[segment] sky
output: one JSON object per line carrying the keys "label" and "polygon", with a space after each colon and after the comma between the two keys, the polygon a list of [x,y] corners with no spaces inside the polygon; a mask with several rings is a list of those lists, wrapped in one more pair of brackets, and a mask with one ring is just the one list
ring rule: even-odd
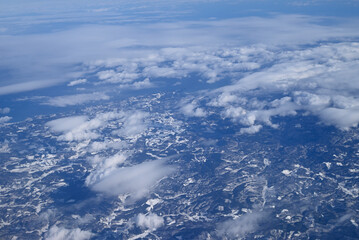
{"label": "sky", "polygon": [[[12,109],[6,114],[2,114],[1,121],[19,120],[42,111],[55,112],[62,108],[109,100],[117,93],[138,92],[145,89],[180,89],[185,87],[191,76],[200,76],[195,86],[199,89],[207,91],[206,97],[221,93],[231,97],[234,93],[243,92],[248,93],[259,88],[268,95],[280,90],[286,90],[292,106],[286,113],[294,114],[299,110],[310,111],[324,122],[345,129],[357,125],[356,103],[357,83],[353,79],[356,75],[359,28],[358,8],[359,2],[354,0],[338,1],[268,1],[264,0],[252,1],[181,0],[175,1],[78,1],[74,2],[66,1],[25,1],[0,2],[0,91],[1,109]],[[283,113],[279,110],[265,113],[266,117],[255,108],[255,118],[259,121],[257,125],[250,124],[245,132],[259,130],[263,123],[270,125],[270,117]],[[320,108],[316,105],[293,102],[301,94],[314,97],[331,99]],[[217,107],[224,107],[224,116],[244,122],[235,117],[241,110],[236,102],[229,106],[217,102]],[[206,117],[205,110],[195,107],[196,101],[181,107],[184,114]],[[345,115],[349,108],[356,113],[345,122],[330,117],[333,111]],[[333,99],[334,90],[339,87],[341,100]],[[308,89],[308,81],[314,81],[316,88]],[[213,106],[214,99],[205,104]],[[339,75],[342,82],[334,81]],[[20,110],[18,106],[29,106]],[[158,79],[171,79],[165,82]]]}
{"label": "sky", "polygon": [[[66,111],[140,94],[177,91],[185,92],[174,111],[187,117],[202,120],[215,113],[239,126],[238,134],[249,135],[258,133],[264,128],[280,129],[280,125],[275,118],[315,115],[318,124],[327,125],[346,132],[359,124],[359,0],[323,0],[299,1],[235,0],[119,1],[108,0],[100,1],[30,1],[16,0],[0,2],[0,126],[40,114],[62,113],[54,119],[46,122],[44,127],[52,134],[57,142],[72,144],[94,152],[110,149],[118,152],[111,156],[95,156],[87,160],[93,171],[86,177],[84,185],[102,195],[117,195],[129,193],[131,202],[146,197],[161,179],[174,173],[178,166],[167,165],[166,159],[147,161],[129,166],[126,161],[134,153],[128,147],[135,143],[136,136],[143,134],[150,128],[149,113],[138,110],[100,112],[89,116],[83,113],[69,116]],[[218,225],[218,236],[241,237],[250,232],[260,223],[263,213],[252,212]],[[48,239],[65,238],[88,239],[93,233],[77,228],[68,229],[53,225],[47,234]],[[134,220],[140,228],[153,230],[164,225],[164,218],[152,213],[148,215],[139,214]],[[115,124],[121,128],[111,131],[114,141],[102,141],[101,131]],[[4,140],[0,150],[9,153],[8,143]]]}

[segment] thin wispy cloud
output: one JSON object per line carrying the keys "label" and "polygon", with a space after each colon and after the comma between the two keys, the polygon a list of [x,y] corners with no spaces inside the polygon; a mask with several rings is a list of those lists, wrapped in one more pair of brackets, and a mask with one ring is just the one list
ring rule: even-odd
{"label": "thin wispy cloud", "polygon": [[48,105],[58,107],[64,107],[69,106],[78,105],[90,102],[104,100],[108,100],[111,98],[105,94],[101,93],[93,93],[89,94],[81,94],[62,96],[54,97],[50,98],[45,102],[41,104]]}

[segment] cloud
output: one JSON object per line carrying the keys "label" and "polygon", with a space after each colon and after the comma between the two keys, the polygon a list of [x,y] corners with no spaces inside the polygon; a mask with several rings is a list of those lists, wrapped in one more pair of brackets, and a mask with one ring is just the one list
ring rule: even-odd
{"label": "cloud", "polygon": [[126,148],[129,145],[124,141],[122,141],[118,139],[112,140],[112,139],[110,140],[105,140],[104,142],[100,142],[96,141],[91,143],[89,150],[92,152],[97,152],[102,151],[108,149],[117,149],[117,150]]}
{"label": "cloud", "polygon": [[[122,25],[87,25],[49,33],[0,35],[0,44],[3,48],[0,68],[12,73],[0,82],[0,95],[33,90],[54,85],[82,77],[89,72],[98,73],[99,80],[120,84],[131,83],[138,79],[142,79],[154,77],[170,77],[181,78],[193,73],[197,73],[211,83],[218,81],[224,77],[228,71],[233,72],[254,70],[261,68],[260,60],[254,61],[237,56],[237,61],[227,61],[223,57],[211,53],[219,51],[231,58],[231,52],[237,48],[252,45],[265,44],[270,47],[277,46],[295,46],[299,44],[312,44],[318,41],[324,41],[358,37],[357,25],[358,19],[343,20],[297,15],[273,15],[269,17],[247,17],[231,19],[204,21],[181,21],[161,23],[149,23]],[[120,56],[124,59],[113,68],[105,70],[93,63],[113,61]],[[321,23],[327,20],[333,20],[330,25]],[[242,49],[245,57],[251,56]],[[140,63],[138,68],[130,65]],[[194,49],[201,50],[198,55]],[[159,53],[159,46],[164,50]],[[282,68],[286,67],[284,62]]]}
{"label": "cloud", "polygon": [[334,108],[330,107],[323,110],[318,113],[323,122],[330,125],[333,125],[344,130],[348,130],[351,127],[357,127],[359,122],[359,108],[353,109],[344,109]]}
{"label": "cloud", "polygon": [[8,122],[12,119],[12,117],[6,116],[2,117],[0,117],[0,124],[2,124]]}
{"label": "cloud", "polygon": [[191,102],[186,104],[181,107],[181,109],[182,113],[188,116],[195,117],[203,117],[207,115],[207,114],[202,108],[198,107],[196,103],[193,101]]}
{"label": "cloud", "polygon": [[93,235],[91,232],[82,230],[78,228],[70,229],[65,228],[63,227],[59,227],[55,225],[53,225],[45,235],[45,239],[52,240],[85,240],[90,239]]}
{"label": "cloud", "polygon": [[112,156],[104,158],[97,155],[91,159],[90,158],[90,162],[94,170],[87,176],[86,180],[86,184],[88,185],[92,185],[100,181],[105,177],[109,175],[114,171],[118,169],[126,160],[129,154],[125,152],[120,152]]}
{"label": "cloud", "polygon": [[13,84],[2,86],[0,86],[0,95],[4,95],[22,92],[34,90],[49,87],[55,85],[59,83],[60,82],[56,80],[54,81],[31,81]]}
{"label": "cloud", "polygon": [[251,213],[247,213],[234,220],[229,220],[218,225],[217,228],[217,234],[218,236],[223,238],[225,237],[231,239],[240,239],[245,237],[248,233],[252,233],[254,232],[258,229],[260,222],[264,221],[266,216],[263,212],[253,212]]}
{"label": "cloud", "polygon": [[72,81],[71,82],[66,85],[68,86],[75,86],[81,84],[83,84],[87,82],[87,79],[80,79]]}
{"label": "cloud", "polygon": [[234,103],[239,103],[240,101],[243,105],[244,104],[247,102],[247,99],[243,97],[239,97],[230,93],[226,92],[223,92],[223,93],[211,100],[212,101],[207,104],[210,106],[221,107],[230,106]]}
{"label": "cloud", "polygon": [[252,134],[256,133],[260,131],[262,127],[262,125],[253,125],[247,128],[242,128],[240,129],[240,133],[242,134],[246,133],[247,134]]}
{"label": "cloud", "polygon": [[10,108],[6,107],[4,108],[0,108],[0,114],[8,114],[10,112]]}
{"label": "cloud", "polygon": [[64,107],[69,106],[78,105],[89,102],[103,100],[108,100],[111,98],[110,97],[102,93],[93,93],[91,94],[79,94],[73,95],[61,96],[50,98],[45,102],[42,104],[58,107]]}
{"label": "cloud", "polygon": [[147,78],[142,81],[137,81],[131,84],[122,84],[121,83],[120,88],[139,89],[143,89],[150,88],[154,86],[155,85],[151,83],[149,79],[150,78]]}
{"label": "cloud", "polygon": [[344,130],[357,126],[359,122],[358,114],[359,104],[359,99],[356,93],[359,89],[358,69],[359,49],[359,43],[345,42],[347,43],[330,43],[303,49],[286,50],[284,53],[273,50],[267,67],[249,74],[237,80],[232,84],[216,89],[207,94],[207,106],[221,109],[221,116],[248,127],[240,129],[241,133],[247,133],[256,132],[260,129],[259,125],[266,125],[277,128],[278,124],[272,122],[272,117],[288,116],[295,115],[301,112],[318,116],[321,122],[329,125],[333,125]]}
{"label": "cloud", "polygon": [[164,221],[163,217],[156,215],[158,214],[150,213],[146,215],[139,213],[136,218],[136,223],[139,227],[152,230],[155,230],[164,225]]}
{"label": "cloud", "polygon": [[53,131],[58,132],[64,132],[72,130],[80,126],[87,121],[87,116],[73,116],[71,117],[61,118],[47,122],[47,124],[46,125],[50,127]]}
{"label": "cloud", "polygon": [[118,168],[105,175],[99,179],[93,182],[93,179],[87,179],[87,184],[95,191],[103,193],[114,196],[122,194],[130,194],[130,198],[133,200],[137,200],[147,195],[154,187],[158,181],[165,177],[174,172],[174,167],[166,165],[164,160],[154,160],[156,161],[144,162],[133,166]]}
{"label": "cloud", "polygon": [[58,137],[58,140],[67,141],[79,141],[87,139],[94,139],[100,136],[93,131],[101,126],[102,126],[103,122],[99,119],[95,118],[91,120],[87,120],[87,116],[75,116],[71,117],[62,118],[58,119],[47,122],[46,125],[51,128],[52,131],[56,132],[60,132],[63,134]]}
{"label": "cloud", "polygon": [[248,107],[253,109],[245,109],[239,106],[237,107],[230,106],[226,107],[222,114],[225,117],[230,118],[237,122],[250,127],[241,129],[241,133],[254,133],[259,131],[262,126],[253,124],[260,122],[273,127],[278,127],[270,121],[273,116],[280,116],[295,115],[298,107],[292,102],[290,97],[283,97],[285,98],[275,100],[270,103],[264,102],[255,104],[255,99],[252,103],[249,99],[248,103],[253,105]]}
{"label": "cloud", "polygon": [[124,137],[127,138],[133,137],[141,133],[146,130],[147,126],[146,119],[149,115],[148,113],[140,111],[135,111],[131,112],[128,112],[123,114],[123,116],[121,120],[123,124],[122,123],[122,127],[118,130],[113,131],[113,134],[119,135]]}
{"label": "cloud", "polygon": [[9,146],[8,141],[3,141],[5,142],[0,143],[0,153],[10,153],[11,150]]}
{"label": "cloud", "polygon": [[112,83],[128,83],[132,82],[136,79],[139,78],[140,75],[136,73],[120,72],[116,72],[113,70],[104,70],[106,71],[101,71],[97,73],[97,75],[100,80]]}
{"label": "cloud", "polygon": [[[121,112],[113,111],[111,112],[100,113],[91,119],[86,116],[74,116],[57,119],[47,122],[46,124],[53,132],[62,134],[57,139],[61,141],[81,141],[87,139],[96,139],[100,137],[99,132],[101,129],[106,127],[111,119],[118,123],[119,129],[112,131],[113,134],[118,135],[127,139],[129,138],[133,138],[143,133],[147,128],[146,118],[150,115],[147,112],[137,111]],[[102,146],[94,144],[94,148]],[[116,142],[111,145],[116,148]]]}

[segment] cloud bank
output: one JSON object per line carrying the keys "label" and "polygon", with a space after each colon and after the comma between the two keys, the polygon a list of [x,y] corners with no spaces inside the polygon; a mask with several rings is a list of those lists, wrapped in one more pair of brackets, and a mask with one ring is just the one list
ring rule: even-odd
{"label": "cloud bank", "polygon": [[[266,66],[237,78],[233,83],[199,95],[193,98],[192,103],[196,102],[196,107],[212,107],[211,112],[219,112],[223,118],[229,118],[234,122],[243,126],[239,132],[243,134],[253,134],[258,132],[265,126],[276,128],[280,127],[280,123],[273,122],[273,118],[300,114],[317,116],[323,124],[332,125],[340,129],[345,130],[358,126],[359,120],[359,100],[358,96],[359,88],[359,63],[359,43],[353,42],[345,42],[341,43],[327,43],[316,46],[296,49],[287,49],[286,51],[268,48],[264,50],[260,46],[257,52],[265,52],[267,57],[261,64]],[[195,115],[194,104],[182,108],[182,113]],[[256,52],[255,47],[251,51]]]}
{"label": "cloud bank", "polygon": [[[217,49],[225,47],[230,49],[240,47],[264,44],[271,47],[278,46],[296,46],[300,44],[312,44],[318,41],[323,41],[343,39],[352,39],[359,36],[357,19],[343,20],[297,15],[273,15],[269,17],[247,17],[221,20],[201,21],[181,21],[173,22],[114,26],[116,25],[88,25],[62,31],[47,33],[20,35],[0,35],[0,44],[4,49],[0,63],[0,67],[12,73],[0,82],[0,95],[29,91],[83,78],[85,73],[92,72],[102,81],[120,84],[126,84],[143,81],[148,78],[146,85],[153,78],[161,77],[180,78],[194,72],[201,74],[209,83],[218,81],[226,71],[249,70],[258,69],[258,63],[244,59],[228,65],[220,59],[211,53]],[[141,71],[135,71],[136,65],[142,59],[146,59],[146,64],[140,67]],[[190,49],[199,49],[208,54],[198,55]],[[103,70],[104,62],[107,66],[111,65],[117,68]],[[332,20],[331,25],[321,24],[327,20]],[[167,63],[171,66],[160,66],[157,62]],[[159,48],[164,49],[157,58]],[[225,49],[222,53],[227,54]]]}

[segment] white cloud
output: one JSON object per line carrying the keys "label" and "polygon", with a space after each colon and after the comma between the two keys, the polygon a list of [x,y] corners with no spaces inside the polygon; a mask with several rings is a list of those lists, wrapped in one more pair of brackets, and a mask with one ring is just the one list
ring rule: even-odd
{"label": "white cloud", "polygon": [[11,150],[7,141],[2,142],[4,143],[0,143],[0,153],[10,153]]}
{"label": "white cloud", "polygon": [[272,117],[296,115],[300,110],[310,114],[318,116],[323,123],[335,126],[344,130],[357,126],[359,122],[358,115],[359,99],[355,92],[359,90],[359,63],[359,43],[350,43],[324,44],[316,47],[278,52],[274,50],[268,67],[245,76],[236,81],[232,84],[215,90],[208,94],[209,99],[208,106],[221,108],[222,115],[249,127],[241,129],[241,133],[257,130],[258,123],[274,127],[279,126],[272,123]]}
{"label": "white cloud", "polygon": [[252,213],[247,213],[234,220],[229,220],[223,223],[218,225],[217,230],[217,235],[223,238],[235,239],[239,239],[243,238],[249,233],[251,233],[257,230],[261,221],[264,221],[264,219],[266,215],[264,213],[258,212],[254,212]]}
{"label": "white cloud", "polygon": [[319,112],[319,115],[323,122],[330,125],[333,125],[344,130],[348,130],[351,127],[357,127],[359,122],[359,108],[353,109],[349,108],[347,109],[331,108],[327,108]]}
{"label": "white cloud", "polygon": [[[318,41],[358,37],[357,25],[358,19],[353,19],[340,21],[333,19],[332,25],[322,25],[323,18],[297,15],[273,15],[269,17],[248,17],[232,19],[204,21],[190,21],[128,25],[88,25],[66,30],[48,33],[20,35],[0,35],[0,44],[4,49],[0,63],[1,69],[12,69],[14,73],[13,77],[0,84],[0,95],[32,90],[50,86],[76,78],[80,78],[90,70],[95,72],[102,68],[93,63],[112,61],[120,56],[124,59],[113,66],[117,68],[101,71],[98,75],[102,81],[118,83],[130,83],[136,80],[160,76],[180,78],[187,76],[192,73],[197,73],[209,82],[216,82],[229,72],[249,71],[261,68],[261,60],[251,58],[250,47],[242,50],[242,56],[231,56],[231,52],[248,45],[265,44],[271,46],[291,46],[308,43],[312,44]],[[289,77],[305,76],[307,71],[310,75],[314,69],[310,69],[296,73],[292,68],[287,71]],[[78,64],[83,64],[90,67],[83,69],[77,68]],[[263,50],[263,61],[270,56]],[[283,63],[277,67],[287,68],[291,67]],[[294,67],[301,69],[299,61]],[[158,46],[162,47],[164,51],[158,51]],[[351,57],[348,50],[345,57]],[[258,78],[264,78],[259,73]]]}
{"label": "white cloud", "polygon": [[93,190],[104,193],[108,195],[130,194],[130,198],[133,200],[137,200],[147,195],[151,191],[158,181],[174,172],[174,167],[165,164],[164,160],[156,160],[149,162],[145,162],[133,166],[127,167],[118,168],[94,182],[90,179],[86,182]]}
{"label": "white cloud", "polygon": [[113,133],[124,137],[127,138],[133,137],[145,131],[147,127],[146,119],[149,115],[148,113],[140,111],[133,111],[135,112],[130,112],[124,113],[122,119],[121,118],[122,123],[123,123],[121,128],[119,130],[115,130]]}
{"label": "white cloud", "polygon": [[0,114],[8,114],[10,112],[10,108],[6,107],[4,108],[0,108]]}
{"label": "white cloud", "polygon": [[179,78],[185,75],[184,73],[172,67],[164,67],[152,66],[148,66],[150,67],[146,67],[143,71],[146,76],[149,76],[155,78],[161,77],[172,78]]}
{"label": "white cloud", "polygon": [[0,117],[0,124],[8,122],[12,119],[12,117],[6,116],[2,117]]}
{"label": "white cloud", "polygon": [[130,83],[134,81],[135,79],[139,78],[140,75],[136,73],[130,72],[126,72],[124,71],[120,72],[116,72],[113,70],[104,70],[106,71],[101,71],[97,73],[98,78],[103,81],[113,83]]}
{"label": "white cloud", "polygon": [[181,107],[181,109],[182,113],[188,116],[195,117],[203,117],[207,115],[207,114],[202,108],[198,107],[196,103],[193,100],[192,102],[185,104]]}
{"label": "white cloud", "polygon": [[[155,86],[150,82],[149,78],[147,78],[142,81],[138,81],[133,83],[133,84],[128,86],[129,88],[140,89],[149,88]],[[126,85],[121,86],[124,87],[126,87]]]}
{"label": "white cloud", "polygon": [[77,80],[71,81],[71,82],[66,85],[68,86],[73,86],[86,83],[87,81],[87,79],[79,79]]}
{"label": "white cloud", "polygon": [[70,229],[65,228],[63,227],[59,227],[55,225],[53,226],[52,226],[46,234],[45,237],[45,239],[52,240],[85,240],[90,239],[93,235],[91,232],[82,230],[78,228]]}
{"label": "white cloud", "polygon": [[26,82],[18,83],[2,86],[0,86],[0,95],[4,95],[16,93],[38,89],[49,87],[55,85],[59,83],[58,81],[30,81]]}
{"label": "white cloud", "polygon": [[93,131],[101,126],[102,126],[103,122],[99,119],[95,118],[91,120],[87,120],[87,116],[74,116],[72,117],[62,118],[50,121],[45,124],[50,127],[53,131],[63,133],[58,138],[58,140],[67,141],[79,141],[87,139],[96,139],[99,135]]}
{"label": "white cloud", "polygon": [[[133,138],[143,133],[147,128],[146,118],[150,115],[148,113],[140,111],[118,112],[114,111],[112,112],[99,113],[94,118],[90,119],[86,116],[74,116],[62,118],[50,121],[46,124],[53,132],[62,133],[58,138],[58,140],[67,141],[79,141],[87,139],[96,139],[100,136],[98,132],[109,124],[109,121],[114,120],[119,128],[111,133],[127,138]],[[116,148],[117,143],[113,143],[105,142],[106,145]],[[101,148],[101,145],[90,145],[95,148]]]}
{"label": "white cloud", "polygon": [[252,134],[256,133],[260,131],[262,127],[262,125],[253,125],[247,128],[242,128],[240,129],[240,133],[242,134],[246,133],[247,134]]}
{"label": "white cloud", "polygon": [[73,95],[61,96],[50,98],[45,102],[43,104],[52,106],[61,107],[71,106],[75,105],[79,105],[88,102],[103,100],[107,100],[111,98],[110,97],[102,93],[94,93],[90,94],[79,94]]}
{"label": "white cloud", "polygon": [[97,155],[91,159],[90,160],[91,166],[92,164],[94,170],[87,176],[86,180],[86,184],[88,185],[92,185],[100,181],[104,178],[112,174],[112,172],[116,170],[122,164],[127,160],[128,154],[128,153],[123,152],[125,153],[118,153],[112,156],[105,158],[98,155]]}
{"label": "white cloud", "polygon": [[155,230],[164,225],[164,221],[163,217],[156,215],[158,214],[150,213],[146,215],[139,213],[136,218],[136,223],[139,227],[152,230]]}
{"label": "white cloud", "polygon": [[104,142],[100,142],[96,141],[92,143],[91,144],[89,150],[92,152],[97,152],[102,151],[108,149],[122,149],[126,148],[128,144],[125,142],[118,139],[114,139],[116,140],[105,140]]}
{"label": "white cloud", "polygon": [[65,132],[76,128],[80,126],[87,121],[87,116],[74,116],[70,117],[62,118],[50,121],[46,124],[47,126],[51,127],[52,130],[58,132]]}
{"label": "white cloud", "polygon": [[267,105],[263,105],[268,109],[263,109],[263,106],[260,104],[251,105],[256,107],[253,109],[245,109],[239,106],[237,107],[230,106],[226,107],[222,114],[224,117],[231,118],[235,121],[247,126],[251,126],[248,128],[242,128],[240,133],[254,133],[259,131],[262,126],[258,125],[254,125],[257,121],[273,127],[278,127],[270,121],[273,116],[280,116],[295,115],[296,111],[295,110],[299,108],[295,104],[290,101],[291,98],[286,97],[281,99],[277,99],[273,101]]}
{"label": "white cloud", "polygon": [[239,102],[243,104],[245,104],[247,101],[248,100],[242,97],[239,97],[230,93],[224,92],[217,97],[210,101],[208,105],[210,106],[221,107],[229,106],[233,104],[233,103],[237,103]]}

